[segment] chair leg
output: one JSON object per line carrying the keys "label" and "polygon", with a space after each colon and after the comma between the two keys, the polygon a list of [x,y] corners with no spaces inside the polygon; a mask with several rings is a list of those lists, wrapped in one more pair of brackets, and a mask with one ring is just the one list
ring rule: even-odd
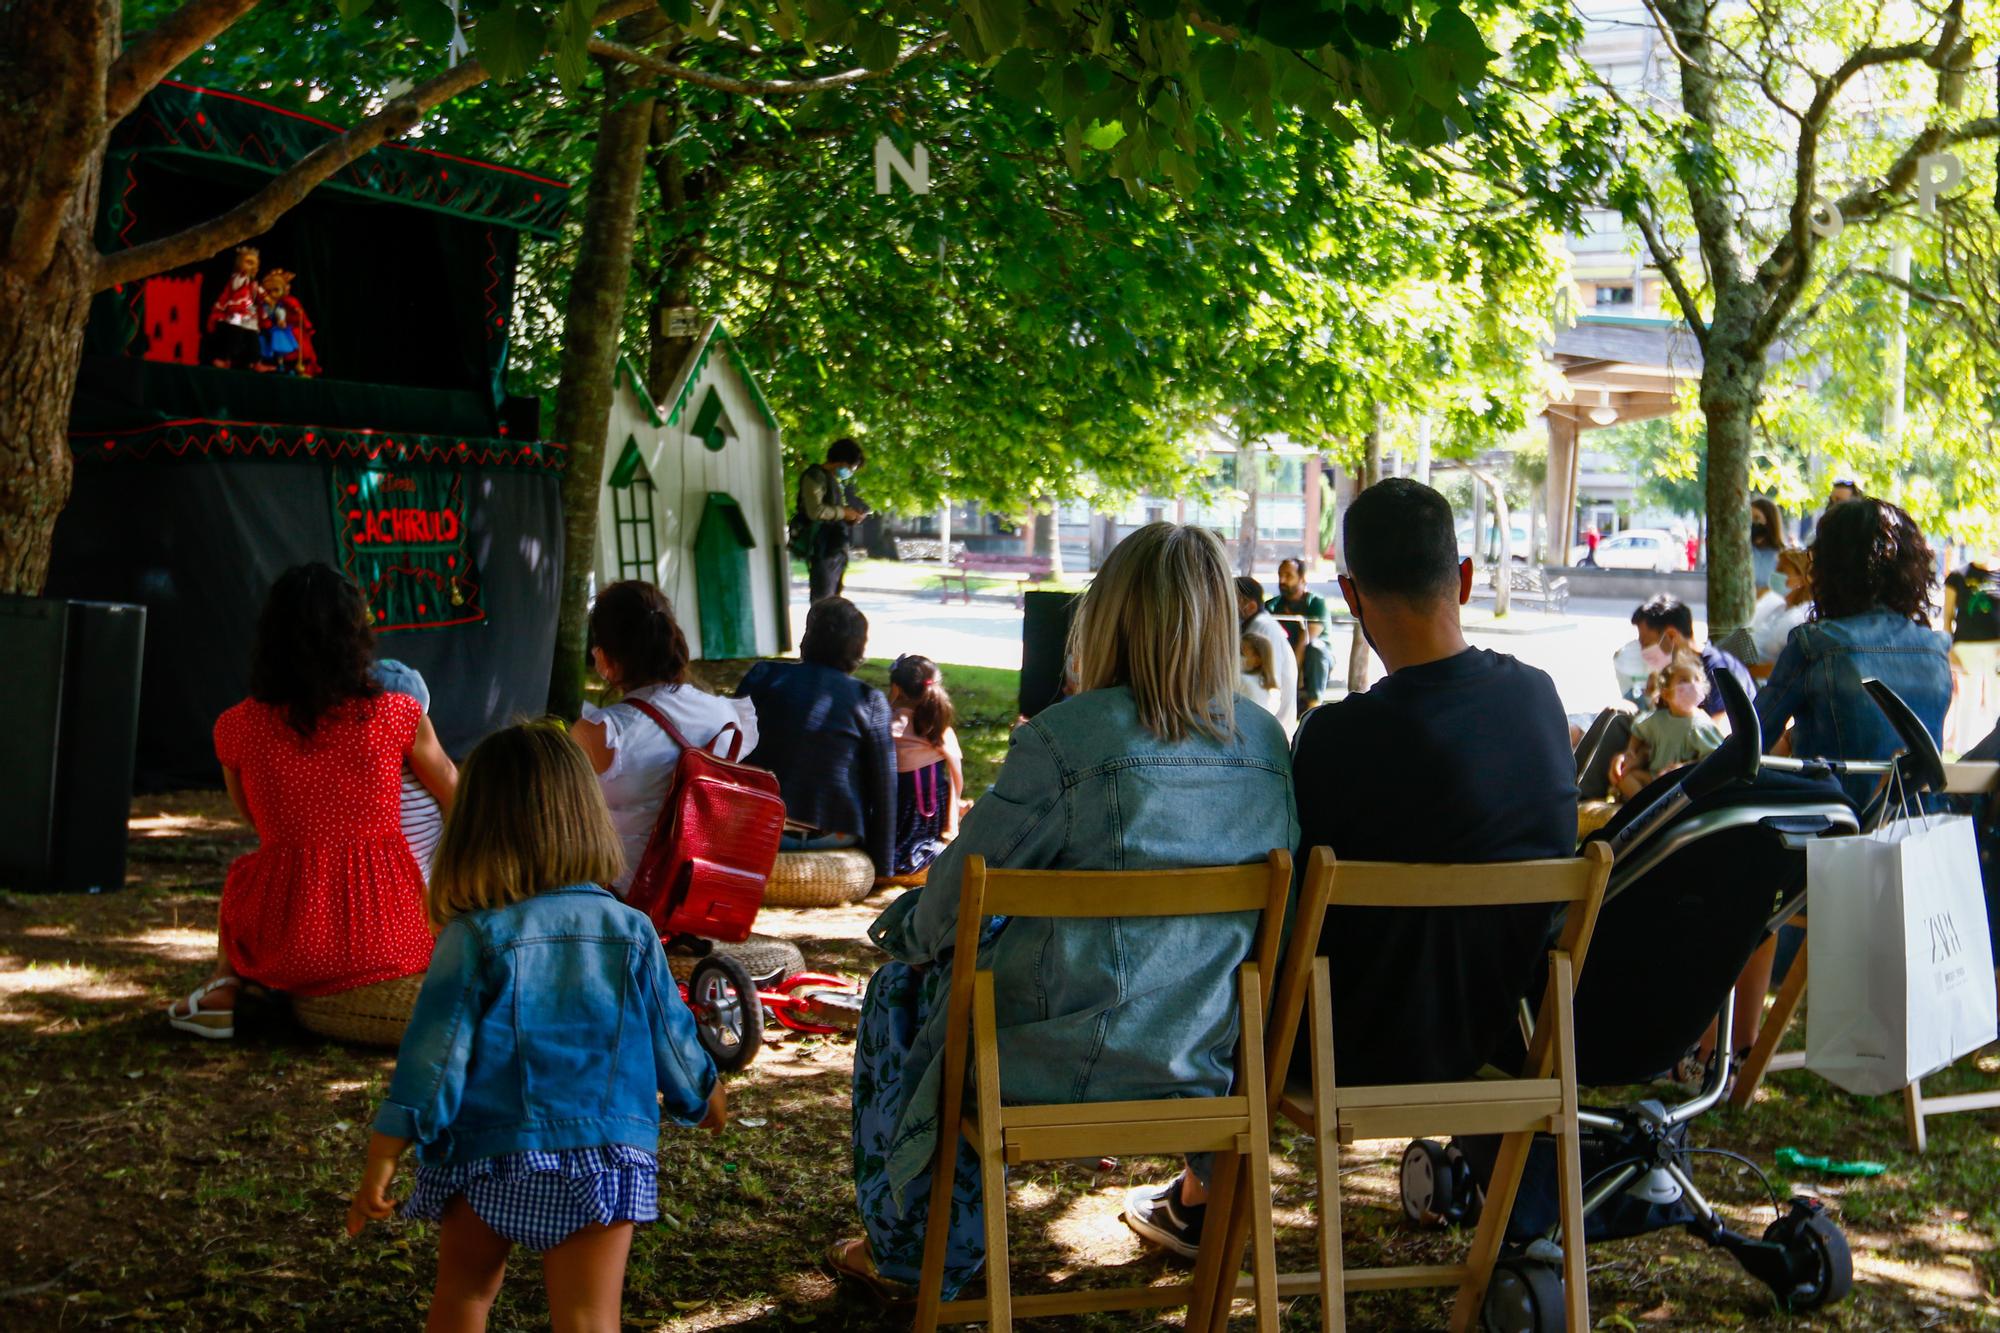
{"label": "chair leg", "polygon": [[951,1198],[955,1175],[956,1153],[960,1136],[955,1128],[948,1129],[941,1124],[938,1133],[938,1160],[933,1169],[932,1188],[920,1273],[917,1306],[913,1326],[916,1333],[937,1333],[942,1284],[951,1214]]}
{"label": "chair leg", "polygon": [[1240,1254],[1244,1236],[1240,1223],[1247,1194],[1238,1154],[1220,1152],[1214,1156],[1203,1234],[1194,1270],[1187,1319],[1188,1333],[1220,1333],[1226,1326],[1234,1295],[1237,1266],[1231,1256]]}
{"label": "chair leg", "polygon": [[1452,1333],[1469,1333],[1477,1326],[1492,1274],[1504,1240],[1506,1225],[1515,1202],[1533,1138],[1531,1131],[1503,1135],[1481,1215],[1467,1259],[1467,1274],[1457,1290],[1451,1324]]}
{"label": "chair leg", "polygon": [[1750,1105],[1782,1038],[1803,998],[1807,982],[1808,938],[1803,941],[1767,1015],[1757,1038],[1738,1071],[1730,1097],[1731,1105],[1740,1109]]}
{"label": "chair leg", "polygon": [[1561,1193],[1559,1213],[1562,1229],[1567,1327],[1574,1333],[1590,1333],[1585,1222],[1582,1189],[1582,1165],[1575,1070],[1573,1019],[1573,972],[1571,960],[1565,953],[1556,955],[1554,982],[1558,999],[1555,1008],[1557,1075],[1562,1089],[1563,1121],[1557,1138],[1558,1180]]}
{"label": "chair leg", "polygon": [[1325,1021],[1331,1010],[1330,972],[1324,958],[1315,962],[1310,1009],[1307,1018],[1312,1068],[1314,1108],[1313,1124],[1318,1182],[1319,1225],[1318,1252],[1323,1333],[1345,1333],[1344,1251],[1339,1174],[1339,1151],[1335,1075],[1331,1034]]}
{"label": "chair leg", "polygon": [[995,1144],[996,1151],[981,1151],[981,1176],[984,1205],[984,1225],[987,1248],[986,1275],[988,1326],[995,1333],[1012,1333],[1011,1296],[1011,1272],[1008,1252],[1006,1187],[1004,1161]]}
{"label": "chair leg", "polygon": [[1924,1100],[1920,1079],[1911,1082],[1904,1090],[1904,1113],[1909,1142],[1914,1152],[1923,1153],[1927,1148],[1926,1112],[1924,1108]]}

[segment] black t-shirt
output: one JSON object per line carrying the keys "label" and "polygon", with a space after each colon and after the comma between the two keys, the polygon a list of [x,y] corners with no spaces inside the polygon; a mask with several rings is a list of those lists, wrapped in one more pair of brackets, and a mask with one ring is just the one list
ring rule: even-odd
{"label": "black t-shirt", "polygon": [[[1576,787],[1565,713],[1549,676],[1506,655],[1470,648],[1451,658],[1394,672],[1368,691],[1313,710],[1301,724],[1294,751],[1294,780],[1301,832],[1300,865],[1314,846],[1329,845],[1340,860],[1473,863],[1571,856],[1576,848]],[[1532,906],[1433,910],[1339,908],[1329,911],[1319,948],[1331,960],[1337,1078],[1351,1084],[1445,1081],[1469,1077],[1494,1055],[1546,950],[1551,908]],[[1296,1075],[1308,1069],[1309,1047],[1302,1037],[1292,1066]]]}
{"label": "black t-shirt", "polygon": [[2000,605],[1996,605],[1996,598],[2000,598],[2000,586],[1992,572],[1976,564],[1970,565],[1948,576],[1945,584],[1955,592],[1954,642],[1988,642],[2000,639]]}

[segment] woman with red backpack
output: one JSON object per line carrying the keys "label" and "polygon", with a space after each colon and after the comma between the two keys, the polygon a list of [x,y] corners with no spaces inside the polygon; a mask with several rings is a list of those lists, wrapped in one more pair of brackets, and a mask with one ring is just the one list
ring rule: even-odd
{"label": "woman with red backpack", "polygon": [[[596,771],[625,855],[625,872],[609,887],[623,897],[657,822],[682,752],[680,742],[650,713],[658,712],[690,745],[741,756],[757,746],[756,709],[748,700],[716,698],[687,683],[688,645],[667,598],[651,583],[631,579],[612,584],[599,594],[588,619],[589,653],[594,670],[622,699],[603,709],[586,703],[572,732]],[[733,727],[741,740],[722,736]]]}

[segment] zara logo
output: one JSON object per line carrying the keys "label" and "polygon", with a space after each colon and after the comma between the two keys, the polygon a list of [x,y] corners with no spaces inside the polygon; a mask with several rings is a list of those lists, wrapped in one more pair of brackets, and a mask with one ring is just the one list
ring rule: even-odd
{"label": "zara logo", "polygon": [[1960,935],[1950,914],[1946,912],[1926,918],[1931,944],[1931,963],[1936,964],[1948,961],[1957,955],[1963,947]]}

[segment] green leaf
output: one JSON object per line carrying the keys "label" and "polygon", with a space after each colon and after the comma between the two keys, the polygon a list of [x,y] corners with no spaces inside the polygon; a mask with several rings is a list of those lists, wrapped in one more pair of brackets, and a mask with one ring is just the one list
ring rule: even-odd
{"label": "green leaf", "polygon": [[440,0],[398,0],[398,7],[406,24],[414,35],[427,46],[442,47],[449,42],[454,28],[453,12]]}
{"label": "green leaf", "polygon": [[860,16],[855,23],[855,31],[849,42],[857,57],[865,67],[874,70],[888,69],[894,66],[900,52],[898,33],[872,16]]}
{"label": "green leaf", "polygon": [[692,0],[660,0],[661,8],[674,23],[683,27],[691,26],[693,21],[693,11]]}
{"label": "green leaf", "polygon": [[1258,36],[1276,45],[1298,50],[1310,50],[1326,44],[1345,31],[1341,7],[1325,8],[1311,0],[1292,0],[1291,3],[1265,4],[1259,11],[1255,30]]}
{"label": "green leaf", "polygon": [[473,33],[475,50],[499,82],[508,82],[523,76],[544,51],[547,34],[538,15],[525,4],[513,4],[495,10],[483,16]]}
{"label": "green leaf", "polygon": [[1433,17],[1425,32],[1425,45],[1449,53],[1453,60],[1454,69],[1463,83],[1470,84],[1478,80],[1487,66],[1497,57],[1497,53],[1487,46],[1475,23],[1457,7],[1441,8]]}
{"label": "green leaf", "polygon": [[342,20],[352,20],[365,14],[372,6],[374,0],[337,0],[337,8]]}
{"label": "green leaf", "polygon": [[992,79],[996,91],[1019,102],[1035,105],[1040,101],[1038,89],[1043,77],[1042,65],[1034,52],[1018,47],[1005,54],[993,70]]}
{"label": "green leaf", "polygon": [[1121,122],[1092,121],[1084,128],[1082,136],[1084,143],[1091,148],[1098,151],[1109,151],[1127,136],[1127,131]]}
{"label": "green leaf", "polygon": [[1383,49],[1393,47],[1403,35],[1402,19],[1397,14],[1356,5],[1346,11],[1344,18],[1345,30],[1361,43]]}

